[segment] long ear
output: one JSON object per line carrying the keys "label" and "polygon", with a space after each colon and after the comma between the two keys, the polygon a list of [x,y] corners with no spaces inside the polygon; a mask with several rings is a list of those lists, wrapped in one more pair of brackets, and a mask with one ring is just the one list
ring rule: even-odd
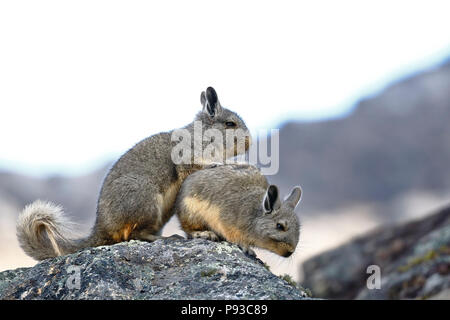
{"label": "long ear", "polygon": [[290,194],[284,201],[287,205],[294,209],[300,201],[301,200],[302,190],[300,186],[295,186],[297,187],[294,187]]}
{"label": "long ear", "polygon": [[208,87],[206,91],[205,98],[205,103],[203,103],[203,92],[201,98],[201,99],[204,109],[204,111],[210,115],[212,117],[213,117],[219,113],[221,109],[221,106],[216,92],[213,87]]}
{"label": "long ear", "polygon": [[276,210],[280,208],[281,204],[279,197],[279,191],[277,186],[273,185],[269,185],[263,200],[263,209],[265,213],[270,213],[274,210]]}

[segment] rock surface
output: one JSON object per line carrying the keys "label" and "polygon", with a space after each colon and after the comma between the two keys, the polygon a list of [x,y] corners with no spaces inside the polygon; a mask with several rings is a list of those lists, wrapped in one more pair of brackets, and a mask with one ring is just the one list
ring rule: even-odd
{"label": "rock surface", "polygon": [[[315,296],[324,298],[341,299],[438,299],[450,299],[450,207],[423,219],[396,226],[385,227],[358,238],[344,245],[312,258],[304,263],[304,286],[310,288]],[[367,289],[367,281],[374,271],[368,273],[366,268],[372,264],[380,267],[381,289]]]}
{"label": "rock surface", "polygon": [[307,293],[294,287],[270,272],[260,260],[247,256],[235,245],[225,242],[214,242],[198,239],[190,240],[169,238],[151,243],[136,241],[125,242],[110,246],[91,248],[69,255],[45,260],[33,267],[11,270],[0,273],[0,299],[303,299],[308,298]]}

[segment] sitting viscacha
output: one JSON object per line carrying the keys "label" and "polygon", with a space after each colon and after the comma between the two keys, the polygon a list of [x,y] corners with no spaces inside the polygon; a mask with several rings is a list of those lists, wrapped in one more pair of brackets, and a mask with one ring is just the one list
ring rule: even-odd
{"label": "sitting viscacha", "polygon": [[[20,245],[28,255],[39,260],[75,252],[83,248],[111,244],[132,239],[150,241],[160,238],[161,229],[170,218],[177,193],[183,181],[188,175],[217,161],[201,157],[201,163],[194,162],[190,163],[175,164],[172,158],[172,150],[179,142],[172,140],[172,130],[151,136],[141,141],[120,157],[110,170],[103,183],[98,201],[96,219],[89,236],[80,239],[73,231],[73,224],[64,216],[61,207],[48,202],[38,200],[26,207],[19,216],[17,224],[17,234]],[[226,135],[227,130],[242,130],[246,135],[244,152],[248,149],[251,142],[250,134],[243,120],[235,113],[225,108],[220,104],[216,91],[210,87],[200,95],[203,110],[198,113],[193,122],[184,127],[193,138],[191,143],[206,147],[212,142],[201,136],[196,138],[193,130],[199,122],[203,133],[208,129],[214,129]],[[216,141],[216,151],[225,159],[236,156],[241,149],[223,139],[223,145]]]}
{"label": "sitting viscacha", "polygon": [[295,251],[299,238],[300,228],[299,221],[294,210],[300,200],[302,192],[301,188],[296,186],[284,201],[280,201],[278,187],[269,184],[258,168],[248,164],[227,164],[200,170],[190,175],[184,182],[179,192],[173,209],[179,218],[182,228],[190,237],[207,239],[215,241],[224,240],[237,244],[247,253],[251,255],[255,254],[251,247],[257,247],[265,249],[287,258]]}

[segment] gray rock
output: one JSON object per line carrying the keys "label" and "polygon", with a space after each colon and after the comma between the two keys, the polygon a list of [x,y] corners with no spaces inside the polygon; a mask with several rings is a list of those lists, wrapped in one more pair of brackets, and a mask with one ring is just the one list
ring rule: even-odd
{"label": "gray rock", "polygon": [[[305,279],[302,285],[311,289],[315,296],[325,298],[342,299],[422,299],[442,297],[449,293],[450,285],[450,208],[446,208],[435,214],[422,219],[395,226],[385,226],[366,235],[356,238],[348,243],[312,258],[303,264],[304,274]],[[367,273],[367,266],[375,265],[379,267],[381,272],[381,289],[369,289],[366,282],[371,275]]]}
{"label": "gray rock", "polygon": [[439,296],[446,291],[450,290],[450,222],[420,239],[413,247],[411,251],[401,257],[389,267],[385,267],[385,271],[382,275],[382,285],[380,290],[370,290],[364,287],[358,294],[356,299],[426,299]]}
{"label": "gray rock", "polygon": [[303,299],[308,298],[307,293],[294,287],[270,272],[260,260],[247,256],[235,245],[225,242],[214,242],[198,239],[189,240],[183,239],[165,239],[149,243],[137,241],[124,242],[111,246],[92,248],[72,254],[42,261],[34,267],[11,270],[0,273],[0,299]]}

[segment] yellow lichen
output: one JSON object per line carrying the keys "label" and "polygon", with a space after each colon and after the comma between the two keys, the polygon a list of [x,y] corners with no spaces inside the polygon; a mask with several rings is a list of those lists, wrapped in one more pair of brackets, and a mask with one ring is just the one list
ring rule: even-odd
{"label": "yellow lichen", "polygon": [[441,248],[437,251],[435,250],[431,250],[427,251],[423,256],[412,258],[406,265],[398,267],[397,271],[401,272],[405,272],[412,268],[413,267],[421,264],[425,262],[433,260],[437,258],[443,250],[442,251]]}

